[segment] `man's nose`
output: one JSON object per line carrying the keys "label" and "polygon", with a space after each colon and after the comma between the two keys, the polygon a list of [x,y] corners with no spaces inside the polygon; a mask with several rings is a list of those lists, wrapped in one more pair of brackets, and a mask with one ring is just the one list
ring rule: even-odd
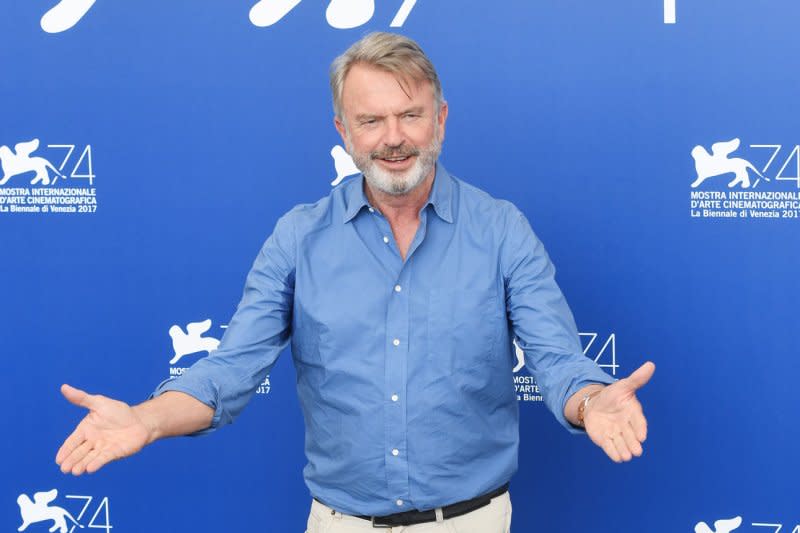
{"label": "man's nose", "polygon": [[393,147],[401,145],[406,139],[402,125],[400,120],[396,117],[392,117],[386,121],[386,128],[384,134],[383,143],[388,146]]}

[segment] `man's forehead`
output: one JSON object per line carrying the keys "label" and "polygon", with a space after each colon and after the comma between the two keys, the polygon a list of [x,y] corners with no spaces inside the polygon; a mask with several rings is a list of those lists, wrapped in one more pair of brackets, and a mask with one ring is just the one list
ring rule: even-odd
{"label": "man's forehead", "polygon": [[384,105],[419,105],[433,102],[433,89],[429,80],[416,78],[408,74],[392,72],[375,67],[362,64],[355,64],[349,71],[344,80],[342,90],[342,101],[345,106]]}

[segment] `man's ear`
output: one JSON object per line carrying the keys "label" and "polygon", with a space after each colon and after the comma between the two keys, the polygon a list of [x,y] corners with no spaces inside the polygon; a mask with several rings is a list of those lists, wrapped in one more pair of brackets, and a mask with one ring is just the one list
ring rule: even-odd
{"label": "man's ear", "polygon": [[345,150],[350,154],[351,152],[350,147],[348,144],[347,136],[346,127],[343,120],[338,116],[334,116],[334,124],[337,131],[342,139]]}
{"label": "man's ear", "polygon": [[446,101],[442,101],[437,119],[439,128],[440,142],[444,141],[445,133],[445,125],[448,114],[448,106]]}

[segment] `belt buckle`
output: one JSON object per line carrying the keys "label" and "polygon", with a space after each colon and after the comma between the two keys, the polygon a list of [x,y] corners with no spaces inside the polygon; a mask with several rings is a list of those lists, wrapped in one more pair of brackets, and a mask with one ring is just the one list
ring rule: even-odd
{"label": "belt buckle", "polygon": [[383,523],[376,523],[376,518],[381,518],[379,517],[372,516],[371,519],[371,523],[373,528],[384,528],[389,529],[395,526],[392,525]]}

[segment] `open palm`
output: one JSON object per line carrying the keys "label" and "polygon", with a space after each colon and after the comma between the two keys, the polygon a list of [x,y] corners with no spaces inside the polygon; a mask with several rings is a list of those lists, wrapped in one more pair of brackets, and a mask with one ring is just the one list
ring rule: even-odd
{"label": "open palm", "polygon": [[142,449],[148,442],[149,434],[148,429],[132,407],[125,403],[99,395],[92,395],[65,384],[61,388],[61,392],[71,403],[89,409],[88,413],[62,445],[56,454],[56,463],[60,465],[62,472],[79,475],[85,472],[92,473],[111,461],[132,455]]}
{"label": "open palm", "polygon": [[629,461],[635,456],[641,456],[643,452],[641,444],[647,438],[647,422],[635,393],[649,381],[655,370],[655,365],[651,362],[646,362],[629,376],[603,388],[589,403],[584,416],[585,428],[592,441],[603,449],[610,458],[616,462]]}

